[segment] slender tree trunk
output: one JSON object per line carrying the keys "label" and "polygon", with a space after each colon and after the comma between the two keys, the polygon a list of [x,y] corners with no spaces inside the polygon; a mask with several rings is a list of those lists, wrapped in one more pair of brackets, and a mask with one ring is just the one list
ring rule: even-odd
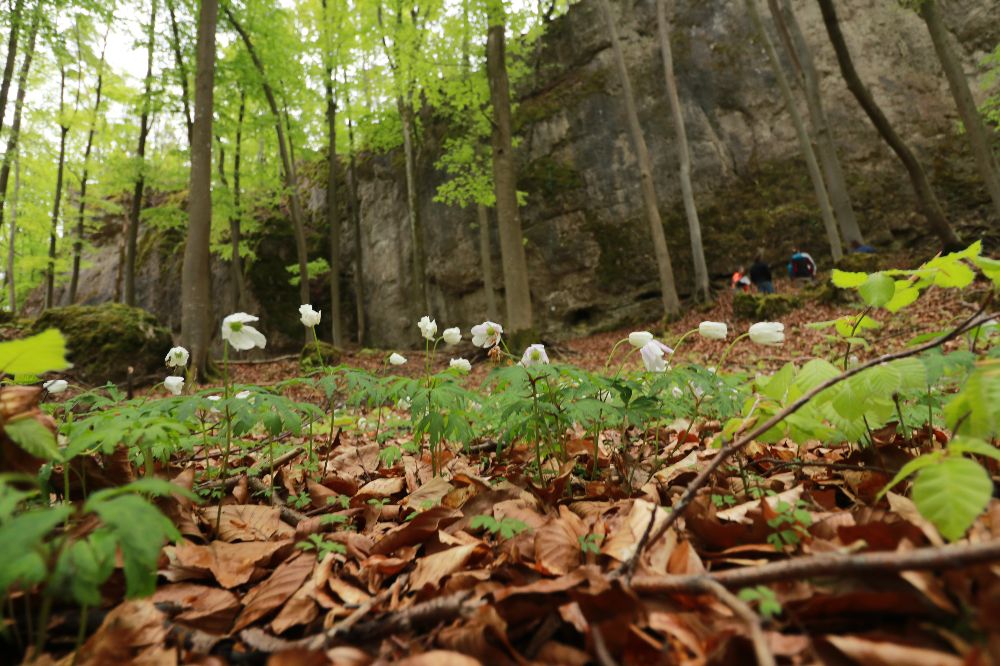
{"label": "slender tree trunk", "polygon": [[11,21],[6,60],[0,85],[0,132],[2,132],[9,92],[14,72],[23,7],[23,0],[16,0],[11,15]]}
{"label": "slender tree trunk", "polygon": [[17,208],[20,192],[20,156],[14,155],[14,188],[10,210],[10,226],[7,253],[6,275],[8,284],[9,296],[9,308],[12,315],[17,313],[17,296],[15,278],[16,243],[17,221]]}
{"label": "slender tree trunk", "polygon": [[337,203],[336,112],[336,99],[334,94],[332,65],[326,68],[326,92],[328,136],[327,180],[326,197],[326,216],[329,229],[330,301],[330,316],[331,338],[334,345],[340,347],[344,341],[341,307],[340,276],[342,271],[341,260],[341,231]]}
{"label": "slender tree trunk", "polygon": [[289,192],[290,205],[300,273],[299,295],[302,304],[310,303],[308,256],[303,215],[298,189],[295,167],[289,152],[289,145],[285,135],[283,117],[273,90],[266,76],[266,72],[248,33],[238,21],[227,4],[223,4],[223,10],[227,19],[240,36],[260,77],[264,94],[274,119],[275,128],[283,169],[286,188]]}
{"label": "slender tree trunk", "polygon": [[181,98],[186,126],[189,145],[191,141],[193,122],[190,109],[188,75],[182,52],[179,27],[176,17],[175,6],[175,0],[166,0],[171,29],[171,45],[174,56],[178,80],[181,90]]}
{"label": "slender tree trunk", "polygon": [[959,247],[962,243],[950,225],[920,163],[906,144],[896,132],[860,78],[854,66],[848,47],[841,31],[832,0],[818,0],[827,33],[835,51],[839,67],[848,87],[883,139],[897,155],[907,171],[916,197],[918,210],[926,219],[930,228],[946,247]]}
{"label": "slender tree trunk", "polygon": [[428,288],[426,275],[423,225],[416,179],[416,153],[413,109],[410,103],[399,96],[397,100],[397,107],[400,114],[402,125],[407,196],[407,205],[412,251],[412,276],[417,306],[421,315],[429,313]]}
{"label": "slender tree trunk", "polygon": [[218,7],[218,0],[201,0],[197,35],[194,113],[191,149],[191,168],[189,194],[189,224],[182,273],[182,342],[191,352],[191,367],[196,379],[204,379],[208,363],[208,354],[212,328],[215,324],[212,320],[210,254],[210,237],[212,212],[211,187],[212,130],[214,97],[215,45]]}
{"label": "slender tree trunk", "polygon": [[670,29],[666,14],[666,0],[657,0],[657,16],[658,34],[663,62],[666,88],[674,123],[679,161],[679,176],[684,206],[690,233],[694,268],[695,294],[696,300],[708,300],[710,296],[709,291],[709,276],[705,257],[699,220],[692,187],[690,154],[682,111],[674,71],[672,53],[670,42]]}
{"label": "slender tree trunk", "polygon": [[41,1],[37,0],[24,57],[18,75],[18,90],[15,102],[14,114],[11,129],[8,135],[2,166],[0,166],[0,229],[3,225],[4,203],[9,182],[11,168],[14,158],[17,154],[20,129],[30,69],[35,51],[36,39],[39,26]]}
{"label": "slender tree trunk", "polygon": [[783,6],[779,8],[777,0],[768,0],[769,9],[785,47],[796,70],[804,91],[811,123],[815,136],[817,153],[822,168],[827,190],[843,240],[849,243],[863,243],[864,239],[851,201],[842,167],[837,152],[832,130],[824,108],[819,83],[819,76],[814,63],[811,50],[806,41],[791,6],[789,0],[781,0]]}
{"label": "slender tree trunk", "polygon": [[151,8],[147,50],[147,64],[142,111],[140,121],[140,130],[136,155],[138,166],[138,172],[134,188],[131,206],[126,244],[126,264],[124,274],[124,300],[127,305],[136,306],[135,280],[137,244],[140,219],[145,182],[145,149],[150,126],[150,112],[152,88],[153,63],[155,42],[155,29],[157,9],[157,0],[151,0]]}
{"label": "slender tree trunk", "polygon": [[492,141],[494,186],[503,273],[506,310],[505,324],[514,335],[526,336],[533,331],[533,317],[527,265],[516,191],[517,169],[512,144],[513,139],[509,81],[506,64],[505,28],[506,18],[503,3],[499,0],[490,0],[488,7],[489,26],[487,36],[486,61],[493,120]]}
{"label": "slender tree trunk", "polygon": [[72,269],[68,300],[68,304],[72,305],[76,302],[81,264],[82,246],[85,233],[86,209],[86,196],[88,184],[89,164],[102,99],[103,79],[107,41],[107,33],[105,33],[104,45],[98,67],[98,74],[95,97],[95,102],[84,155],[80,187],[77,224],[73,246],[73,252]]}
{"label": "slender tree trunk", "polygon": [[1000,220],[1000,171],[993,156],[991,132],[985,127],[971,92],[961,64],[953,49],[948,31],[939,13],[937,0],[922,0],[918,11],[926,24],[963,124],[975,162],[993,203],[995,213]]}
{"label": "slender tree trunk", "polygon": [[479,228],[479,245],[480,257],[486,303],[487,318],[491,321],[495,321],[499,317],[495,292],[495,285],[493,273],[491,244],[489,210],[481,202],[477,206],[477,212]]}
{"label": "slender tree trunk", "polygon": [[234,303],[237,311],[243,311],[246,306],[246,283],[240,250],[241,240],[241,223],[242,219],[241,192],[242,130],[245,117],[246,99],[245,91],[240,88],[240,103],[235,138],[233,174],[233,196],[234,210],[230,220],[231,251],[232,255],[230,264],[234,289]]}
{"label": "slender tree trunk", "polygon": [[45,310],[54,306],[54,279],[58,229],[64,174],[66,145],[69,128],[64,117],[64,99],[66,74],[64,65],[60,62],[60,92],[59,115],[60,143],[55,188],[51,218],[47,268],[46,269],[46,288],[44,306]]}
{"label": "slender tree trunk", "polygon": [[660,215],[653,179],[651,162],[639,120],[629,74],[622,50],[616,26],[608,0],[600,0],[600,4],[607,26],[623,90],[622,94],[629,131],[637,159],[640,176],[640,181],[645,211],[650,228],[661,288],[661,296],[665,314],[671,318],[680,312],[680,304],[676,289],[670,256]]}
{"label": "slender tree trunk", "polygon": [[[347,200],[354,236],[354,285],[356,308],[357,332],[357,343],[362,346],[365,344],[366,332],[365,293],[363,270],[364,265],[362,255],[363,241],[361,231],[361,219],[357,185],[354,135],[349,93],[345,97],[347,121],[349,159],[348,163]],[[344,74],[345,90],[349,91],[347,87],[347,75],[345,69]]]}
{"label": "slender tree trunk", "polygon": [[833,212],[820,168],[810,139],[783,68],[756,5],[756,0],[745,0],[745,5],[764,48],[779,86],[780,91],[792,120],[818,203],[834,262],[839,262],[843,256],[843,250],[837,224]]}

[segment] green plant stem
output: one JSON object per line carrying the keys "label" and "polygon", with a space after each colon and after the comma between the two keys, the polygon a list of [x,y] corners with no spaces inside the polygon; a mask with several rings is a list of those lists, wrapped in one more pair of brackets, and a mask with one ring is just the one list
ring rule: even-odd
{"label": "green plant stem", "polygon": [[318,361],[321,369],[324,375],[327,374],[327,370],[320,346],[320,342],[315,325],[311,327]]}
{"label": "green plant stem", "polygon": [[872,308],[872,307],[868,305],[855,322],[852,328],[851,333],[846,342],[846,348],[843,359],[843,366],[844,370],[848,370],[849,359],[849,355],[852,348],[851,342],[851,338],[855,337],[857,331],[865,317],[868,315]]}
{"label": "green plant stem", "polygon": [[716,366],[715,373],[717,376],[721,375],[721,372],[727,358],[734,346],[743,339],[749,337],[749,331],[736,337],[726,348],[721,356],[719,361]]}
{"label": "green plant stem", "polygon": [[79,625],[74,647],[72,666],[76,666],[79,656],[80,649],[86,636],[87,626],[87,617],[89,610],[89,605],[85,603],[81,606],[79,618],[80,618]]}
{"label": "green plant stem", "polygon": [[51,612],[54,596],[50,588],[46,586],[42,598],[42,605],[39,611],[37,632],[35,643],[35,652],[40,655],[43,651],[45,643],[47,639],[47,629]]}
{"label": "green plant stem", "polygon": [[673,346],[674,354],[675,358],[677,355],[677,351],[685,340],[692,335],[699,332],[699,328],[695,328],[681,335],[678,339]]}
{"label": "green plant stem", "polygon": [[604,368],[604,374],[606,374],[614,355],[619,347],[624,343],[628,342],[628,338],[624,338],[619,340],[614,344],[610,353],[606,361]]}
{"label": "green plant stem", "polygon": [[[224,343],[223,363],[224,381],[224,397],[226,404],[225,412],[226,428],[226,441],[222,464],[222,468],[220,472],[220,478],[226,478],[229,465],[229,457],[231,450],[232,435],[231,420],[231,414],[229,405],[230,387],[230,382],[228,370],[229,350],[229,345]],[[223,501],[225,490],[223,490],[223,497],[220,497],[217,512],[215,529],[218,533],[221,523],[221,517]]]}

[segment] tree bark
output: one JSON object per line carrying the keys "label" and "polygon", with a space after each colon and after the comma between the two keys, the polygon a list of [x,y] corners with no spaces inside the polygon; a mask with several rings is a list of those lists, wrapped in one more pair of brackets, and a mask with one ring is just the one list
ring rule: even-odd
{"label": "tree bark", "polygon": [[984,125],[971,92],[961,64],[952,47],[949,34],[938,9],[937,0],[922,0],[918,10],[927,26],[934,48],[938,56],[965,130],[973,157],[992,201],[995,213],[1000,220],[1000,173],[993,155],[991,134]]}
{"label": "tree bark", "polygon": [[212,325],[210,254],[210,239],[212,212],[211,187],[212,130],[214,98],[215,43],[218,7],[218,0],[201,0],[198,20],[194,109],[191,149],[191,168],[189,192],[189,225],[182,272],[182,342],[191,352],[191,370],[195,379],[205,379]]}
{"label": "tree bark", "polygon": [[63,183],[67,137],[69,132],[69,127],[64,118],[65,65],[60,62],[60,91],[59,114],[60,143],[55,188],[51,218],[47,266],[46,271],[46,287],[44,305],[45,310],[54,306],[54,280],[58,225],[60,212]]}
{"label": "tree bark", "polygon": [[952,229],[919,161],[894,129],[858,75],[845,40],[839,26],[837,15],[832,0],[818,0],[826,30],[836,54],[839,67],[848,87],[882,138],[897,155],[907,172],[916,197],[918,211],[925,217],[931,230],[936,234],[946,248],[956,248],[961,246],[961,241]]}
{"label": "tree bark", "polygon": [[337,203],[336,111],[336,99],[334,94],[332,65],[326,68],[326,83],[325,87],[327,110],[326,108],[328,139],[326,209],[327,224],[329,228],[329,258],[330,274],[329,278],[330,300],[330,317],[331,339],[334,345],[340,347],[344,342],[341,307],[340,276],[342,271],[341,262],[341,231]]}
{"label": "tree bark", "polygon": [[[350,103],[350,97],[348,93],[345,97],[345,109],[347,117],[347,122],[349,159],[348,164],[347,200],[354,236],[354,282],[357,330],[357,341],[359,345],[364,346],[366,334],[365,294],[363,274],[363,259],[362,255],[363,243],[361,231],[361,218],[357,187],[356,166],[353,125]],[[344,74],[345,89],[347,89],[347,75],[345,69]]]}
{"label": "tree bark", "polygon": [[302,208],[299,196],[296,170],[289,152],[289,145],[285,135],[283,117],[273,90],[266,76],[266,71],[248,33],[236,18],[228,4],[223,3],[223,9],[227,19],[240,36],[260,77],[264,94],[273,116],[286,187],[289,191],[290,204],[300,275],[299,292],[301,304],[310,304],[308,256]]}
{"label": "tree bark", "polygon": [[824,108],[819,83],[819,77],[811,52],[788,0],[782,0],[782,7],[778,7],[777,0],[768,0],[769,9],[785,47],[797,71],[804,91],[811,123],[816,141],[816,149],[822,169],[828,194],[843,240],[849,244],[865,242],[851,201],[841,163],[838,156],[832,130]]}
{"label": "tree bark", "polygon": [[17,206],[20,193],[20,156],[14,155],[14,188],[10,210],[10,226],[8,242],[6,274],[9,293],[9,307],[11,315],[17,315],[17,298],[15,276],[17,217]]}
{"label": "tree bark", "polygon": [[513,137],[509,79],[507,74],[505,37],[506,19],[503,3],[499,0],[490,0],[488,7],[489,26],[487,36],[486,61],[493,121],[492,142],[494,186],[502,265],[506,311],[505,325],[514,336],[530,334],[533,329],[532,307],[521,221],[519,213],[516,188],[517,170],[512,144]]}
{"label": "tree bark", "polygon": [[756,0],[745,0],[745,5],[761,41],[776,78],[780,91],[792,120],[818,203],[823,223],[830,245],[833,262],[839,262],[843,256],[843,250],[837,224],[833,212],[820,168],[809,136],[797,107],[792,91],[777,54],[756,5]]}
{"label": "tree bark", "polygon": [[181,98],[186,126],[189,145],[192,139],[193,122],[190,109],[188,75],[181,48],[180,33],[175,10],[175,0],[166,0],[171,29],[171,44],[177,70],[178,83],[181,89]]}
{"label": "tree bark", "polygon": [[98,75],[95,96],[95,102],[84,155],[80,187],[77,224],[73,248],[72,269],[68,300],[68,304],[73,305],[76,300],[78,290],[83,240],[85,233],[86,209],[86,199],[89,171],[89,163],[102,99],[103,81],[107,41],[107,32],[105,38],[98,67]]}
{"label": "tree bark", "polygon": [[6,59],[0,86],[0,132],[2,132],[9,92],[13,76],[17,52],[21,19],[23,8],[23,0],[16,0],[11,15],[11,20]]}
{"label": "tree bark", "polygon": [[703,245],[699,219],[695,202],[691,177],[691,161],[685,126],[674,71],[672,52],[670,42],[670,28],[666,14],[666,0],[657,0],[657,16],[658,36],[663,61],[666,90],[674,122],[679,162],[679,177],[684,207],[689,229],[694,268],[695,298],[706,302],[709,298],[709,278]]}
{"label": "tree bark", "polygon": [[497,321],[498,313],[495,291],[495,284],[493,274],[489,211],[484,204],[480,203],[477,206],[477,214],[479,229],[479,245],[480,257],[486,303],[486,310],[487,318],[491,321]]}
{"label": "tree bark", "polygon": [[600,5],[606,22],[611,43],[623,90],[622,95],[629,132],[636,155],[640,176],[640,183],[646,216],[649,224],[659,277],[664,313],[671,318],[680,312],[680,304],[676,289],[670,256],[660,215],[652,172],[651,162],[639,120],[629,74],[622,50],[617,30],[608,0],[600,0]]}
{"label": "tree bark", "polygon": [[426,276],[424,238],[423,225],[416,179],[416,157],[414,112],[411,104],[399,97],[397,103],[402,125],[407,196],[407,205],[412,251],[412,271],[413,287],[420,315],[429,314],[428,286]]}
{"label": "tree bark", "polygon": [[147,48],[147,67],[144,86],[144,95],[140,123],[140,130],[136,155],[138,166],[138,172],[135,183],[131,205],[126,246],[126,264],[124,274],[124,300],[127,305],[136,306],[135,279],[138,232],[145,184],[145,151],[150,125],[153,65],[155,42],[155,30],[158,0],[151,0],[150,19]]}
{"label": "tree bark", "polygon": [[41,13],[41,0],[37,0],[30,30],[27,46],[18,76],[18,91],[15,101],[14,115],[10,132],[8,136],[2,166],[0,166],[0,228],[2,228],[3,222],[4,203],[9,182],[10,172],[14,156],[17,154],[20,129],[30,69],[34,54]]}
{"label": "tree bark", "polygon": [[237,311],[243,311],[246,306],[246,281],[240,252],[242,211],[241,206],[241,189],[242,133],[245,116],[246,102],[245,92],[241,87],[240,92],[240,101],[235,138],[233,173],[233,196],[234,210],[230,220],[231,251],[232,255],[230,264],[234,289],[234,303]]}

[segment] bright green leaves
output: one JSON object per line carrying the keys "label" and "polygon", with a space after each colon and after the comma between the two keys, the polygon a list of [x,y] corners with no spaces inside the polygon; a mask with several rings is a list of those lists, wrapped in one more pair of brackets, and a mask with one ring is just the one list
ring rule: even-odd
{"label": "bright green leaves", "polygon": [[858,287],[859,294],[869,306],[876,308],[883,307],[890,302],[894,295],[895,291],[895,283],[893,279],[884,273],[879,272],[869,275],[864,283]]}
{"label": "bright green leaves", "polygon": [[48,329],[42,333],[23,339],[0,343],[0,372],[12,375],[37,375],[47,372],[64,370],[72,366],[66,358],[66,343],[62,333],[55,329]]}
{"label": "bright green leaves", "polygon": [[[11,519],[0,526],[0,561],[3,565],[0,569],[0,594],[5,594],[9,587],[16,582],[26,585],[34,584],[45,579],[47,573],[44,557],[49,547],[44,540],[51,530],[68,518],[72,511],[71,507],[63,505],[52,508],[37,509],[23,513]],[[0,493],[12,492],[5,486]]]}
{"label": "bright green leaves", "polygon": [[34,418],[27,416],[10,421],[4,424],[3,428],[7,435],[21,448],[35,457],[48,461],[57,461],[62,459],[54,434],[40,422]]}
{"label": "bright green leaves", "polygon": [[985,469],[973,460],[955,457],[949,457],[920,471],[913,485],[912,498],[921,514],[934,524],[943,536],[950,541],[960,538],[987,505],[993,493],[993,482]]}
{"label": "bright green leaves", "polygon": [[857,288],[864,284],[868,278],[867,274],[860,272],[850,272],[842,271],[838,269],[833,269],[831,276],[831,280],[836,287],[843,289],[850,289]]}
{"label": "bright green leaves", "polygon": [[1000,435],[1000,360],[986,360],[979,364],[965,382],[961,389],[945,407],[945,414],[949,427],[956,429],[960,434],[987,439]]}

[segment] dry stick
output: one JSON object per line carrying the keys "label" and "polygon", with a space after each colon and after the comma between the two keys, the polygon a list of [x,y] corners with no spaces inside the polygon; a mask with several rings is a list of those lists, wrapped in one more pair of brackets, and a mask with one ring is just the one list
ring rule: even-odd
{"label": "dry stick", "polygon": [[293,526],[297,526],[301,522],[307,519],[305,515],[298,511],[291,508],[279,497],[274,494],[273,484],[270,489],[262,483],[259,478],[250,477],[248,484],[253,491],[260,493],[266,494],[270,492],[275,504],[279,510],[281,518]]}
{"label": "dry stick", "polygon": [[820,384],[804,394],[797,400],[745,435],[720,449],[718,453],[687,487],[678,502],[671,507],[671,511],[655,532],[650,526],[655,522],[656,512],[652,512],[649,525],[631,557],[618,568],[616,575],[631,578],[642,551],[648,543],[656,542],[679,518],[698,492],[721,465],[735,453],[800,409],[820,393],[874,366],[917,355],[942,345],[956,338],[966,331],[987,321],[996,315],[980,316],[992,300],[991,293],[974,314],[950,332],[923,345],[899,352],[887,354],[852,368]]}
{"label": "dry stick", "polygon": [[591,624],[590,627],[594,648],[595,658],[600,666],[618,666],[617,662],[611,654],[607,646],[599,627],[595,624]]}
{"label": "dry stick", "polygon": [[[300,357],[300,354],[288,354],[284,355],[260,359],[247,359],[231,360],[229,361],[230,365],[253,365],[273,363],[288,360],[296,359]],[[222,362],[216,359],[215,363],[220,363]]]}
{"label": "dry stick", "polygon": [[[196,488],[196,492],[223,487],[229,487],[237,484],[244,475],[254,478],[259,474],[263,472],[265,468],[259,465],[255,465],[248,470],[237,475],[223,479],[219,479],[201,484]],[[274,459],[274,466],[278,467],[304,452],[301,446],[297,446],[279,457]]]}
{"label": "dry stick", "polygon": [[747,604],[717,581],[712,578],[701,576],[699,584],[703,586],[703,591],[714,595],[748,625],[751,633],[751,637],[758,666],[775,666],[775,659],[770,650],[762,625],[760,618]]}
{"label": "dry stick", "polygon": [[669,576],[637,575],[631,581],[632,589],[641,594],[655,594],[681,592],[696,592],[702,590],[705,580],[710,580],[726,588],[740,588],[789,580],[800,580],[817,576],[857,577],[905,571],[954,569],[1000,560],[1000,538],[977,544],[953,544],[937,547],[924,547],[907,552],[831,553],[799,558],[752,567],[744,567],[706,574]]}

